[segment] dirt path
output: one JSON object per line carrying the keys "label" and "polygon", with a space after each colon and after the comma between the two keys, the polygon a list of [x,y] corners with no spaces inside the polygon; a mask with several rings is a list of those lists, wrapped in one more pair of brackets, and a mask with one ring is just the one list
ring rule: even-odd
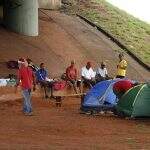
{"label": "dirt path", "polygon": [[[44,11],[48,16],[40,12],[40,35],[37,37],[31,37],[21,36],[12,32],[6,30],[1,27],[0,30],[0,39],[1,43],[0,52],[0,67],[4,69],[0,69],[0,76],[5,75],[14,71],[7,70],[3,63],[4,62],[11,59],[18,59],[18,57],[28,57],[34,60],[35,63],[38,64],[42,62],[45,62],[49,71],[51,76],[57,76],[63,73],[65,69],[73,58],[75,60],[80,73],[80,68],[89,60],[93,62],[94,66],[97,67],[97,64],[103,60],[107,61],[107,67],[110,75],[115,76],[117,62],[118,60],[117,56],[118,56],[117,52],[116,52],[119,48],[107,38],[102,34],[88,25],[84,22],[77,18],[65,15],[58,12]],[[128,69],[128,77],[138,80],[146,80],[150,77],[150,73],[144,69],[131,58],[126,54],[126,58],[129,64]]]}
{"label": "dirt path", "polygon": [[66,99],[63,104],[63,108],[56,108],[53,102],[46,101],[42,101],[39,99],[33,100],[34,112],[34,116],[29,117],[25,116],[21,113],[21,105],[20,101],[13,102],[9,102],[0,105],[0,149],[3,150],[67,150],[121,150],[149,150],[150,146],[150,127],[150,122],[145,120],[137,121],[120,119],[114,116],[109,115],[97,116],[88,116],[79,114],[79,99]]}

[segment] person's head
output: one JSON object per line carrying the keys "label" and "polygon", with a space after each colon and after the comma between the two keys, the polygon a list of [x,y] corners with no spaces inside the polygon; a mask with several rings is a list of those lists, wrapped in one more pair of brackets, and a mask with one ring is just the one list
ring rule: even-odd
{"label": "person's head", "polygon": [[106,67],[106,63],[105,62],[101,62],[101,68],[104,69]]}
{"label": "person's head", "polygon": [[28,67],[28,63],[26,59],[22,58],[21,57],[18,61],[18,64],[19,68],[24,67]]}
{"label": "person's head", "polygon": [[92,63],[91,62],[87,62],[86,68],[89,69],[92,67]]}
{"label": "person's head", "polygon": [[120,53],[119,56],[118,56],[120,61],[123,60],[124,56],[124,54],[122,53]]}
{"label": "person's head", "polygon": [[71,67],[74,67],[75,65],[75,61],[73,59],[71,62]]}
{"label": "person's head", "polygon": [[41,63],[40,66],[41,69],[44,69],[45,68],[45,64],[43,63]]}

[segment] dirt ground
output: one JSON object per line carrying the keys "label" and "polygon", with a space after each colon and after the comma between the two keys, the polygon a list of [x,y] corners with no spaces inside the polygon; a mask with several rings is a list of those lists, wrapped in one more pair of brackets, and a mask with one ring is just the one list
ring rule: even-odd
{"label": "dirt ground", "polygon": [[80,99],[76,98],[72,99],[65,99],[61,108],[56,108],[54,103],[52,100],[50,101],[38,99],[33,99],[34,115],[32,116],[24,116],[21,111],[21,101],[11,101],[1,104],[0,105],[0,149],[3,150],[149,150],[150,148],[150,124],[149,120],[127,120],[115,117],[109,114],[105,115],[94,116],[79,114]]}
{"label": "dirt ground", "polygon": [[[76,17],[67,16],[67,15],[57,12],[48,11],[44,11],[44,13],[40,11],[39,14],[39,24],[40,32],[39,30],[40,35],[37,37],[30,37],[22,36],[7,30],[0,26],[0,44],[1,42],[0,51],[0,67],[3,69],[0,69],[0,76],[5,76],[11,73],[15,73],[15,71],[9,70],[6,67],[4,63],[9,60],[17,59],[20,57],[27,57],[32,59],[35,64],[39,64],[43,61],[46,65],[50,75],[54,77],[60,76],[64,72],[66,67],[69,65],[71,60],[74,59],[76,63],[79,73],[82,66],[83,67],[87,61],[92,61],[95,68],[96,68],[98,64],[102,61],[106,61],[107,65],[108,72],[110,76],[114,77],[116,72],[116,68],[118,60],[118,55],[117,50],[118,52],[119,47],[113,43],[106,37],[95,29],[90,26]],[[149,79],[150,73],[138,64],[131,58],[126,54],[126,58],[128,61],[128,66],[127,75],[128,77],[136,80],[145,81]],[[43,14],[46,13],[47,15]]]}
{"label": "dirt ground", "polygon": [[[79,114],[80,102],[80,98],[70,98],[64,100],[62,108],[56,108],[54,102],[51,100],[43,100],[39,98],[33,98],[34,116],[23,116],[21,109],[21,100],[13,101],[9,101],[4,103],[0,103],[0,150],[78,150],[150,150],[150,120],[125,120],[109,114],[105,115],[93,116],[83,115]],[[49,15],[47,16],[40,12],[40,35],[37,37],[28,37],[19,35],[0,27],[0,76],[5,76],[9,73],[15,73],[15,71],[6,69],[4,62],[13,59],[17,59],[20,57],[28,57],[34,60],[35,63],[45,62],[49,71],[51,76],[57,76],[64,72],[66,67],[72,59],[76,59],[76,64],[79,70],[89,59],[93,62],[94,67],[104,59],[107,63],[109,73],[113,76],[115,75],[117,62],[118,61],[117,57],[118,53],[116,52],[119,48],[102,34],[97,31],[79,19],[79,18],[67,16],[58,12],[43,11]],[[128,61],[128,76],[134,79],[143,81],[148,80],[150,73],[145,70],[131,58],[126,54],[126,58]]]}

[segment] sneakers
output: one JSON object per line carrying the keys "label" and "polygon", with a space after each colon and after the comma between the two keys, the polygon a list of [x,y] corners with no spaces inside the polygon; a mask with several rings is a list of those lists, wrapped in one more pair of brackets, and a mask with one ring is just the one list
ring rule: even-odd
{"label": "sneakers", "polygon": [[89,115],[92,113],[89,111],[80,111],[80,114],[84,114]]}
{"label": "sneakers", "polygon": [[33,116],[33,113],[31,111],[30,113],[24,112],[24,115],[27,116]]}
{"label": "sneakers", "polygon": [[99,112],[101,115],[105,114],[105,111],[101,111]]}

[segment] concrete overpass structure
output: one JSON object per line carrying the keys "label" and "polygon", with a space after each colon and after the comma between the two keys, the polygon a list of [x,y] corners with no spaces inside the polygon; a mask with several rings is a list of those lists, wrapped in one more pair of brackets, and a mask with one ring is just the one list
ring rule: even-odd
{"label": "concrete overpass structure", "polygon": [[14,31],[21,34],[31,36],[37,36],[38,34],[38,8],[51,9],[58,9],[61,5],[61,0],[0,0],[0,2],[3,6],[3,15],[4,25],[13,31]]}
{"label": "concrete overpass structure", "polygon": [[61,0],[38,0],[39,4],[39,8],[50,9],[59,9],[61,6]]}

